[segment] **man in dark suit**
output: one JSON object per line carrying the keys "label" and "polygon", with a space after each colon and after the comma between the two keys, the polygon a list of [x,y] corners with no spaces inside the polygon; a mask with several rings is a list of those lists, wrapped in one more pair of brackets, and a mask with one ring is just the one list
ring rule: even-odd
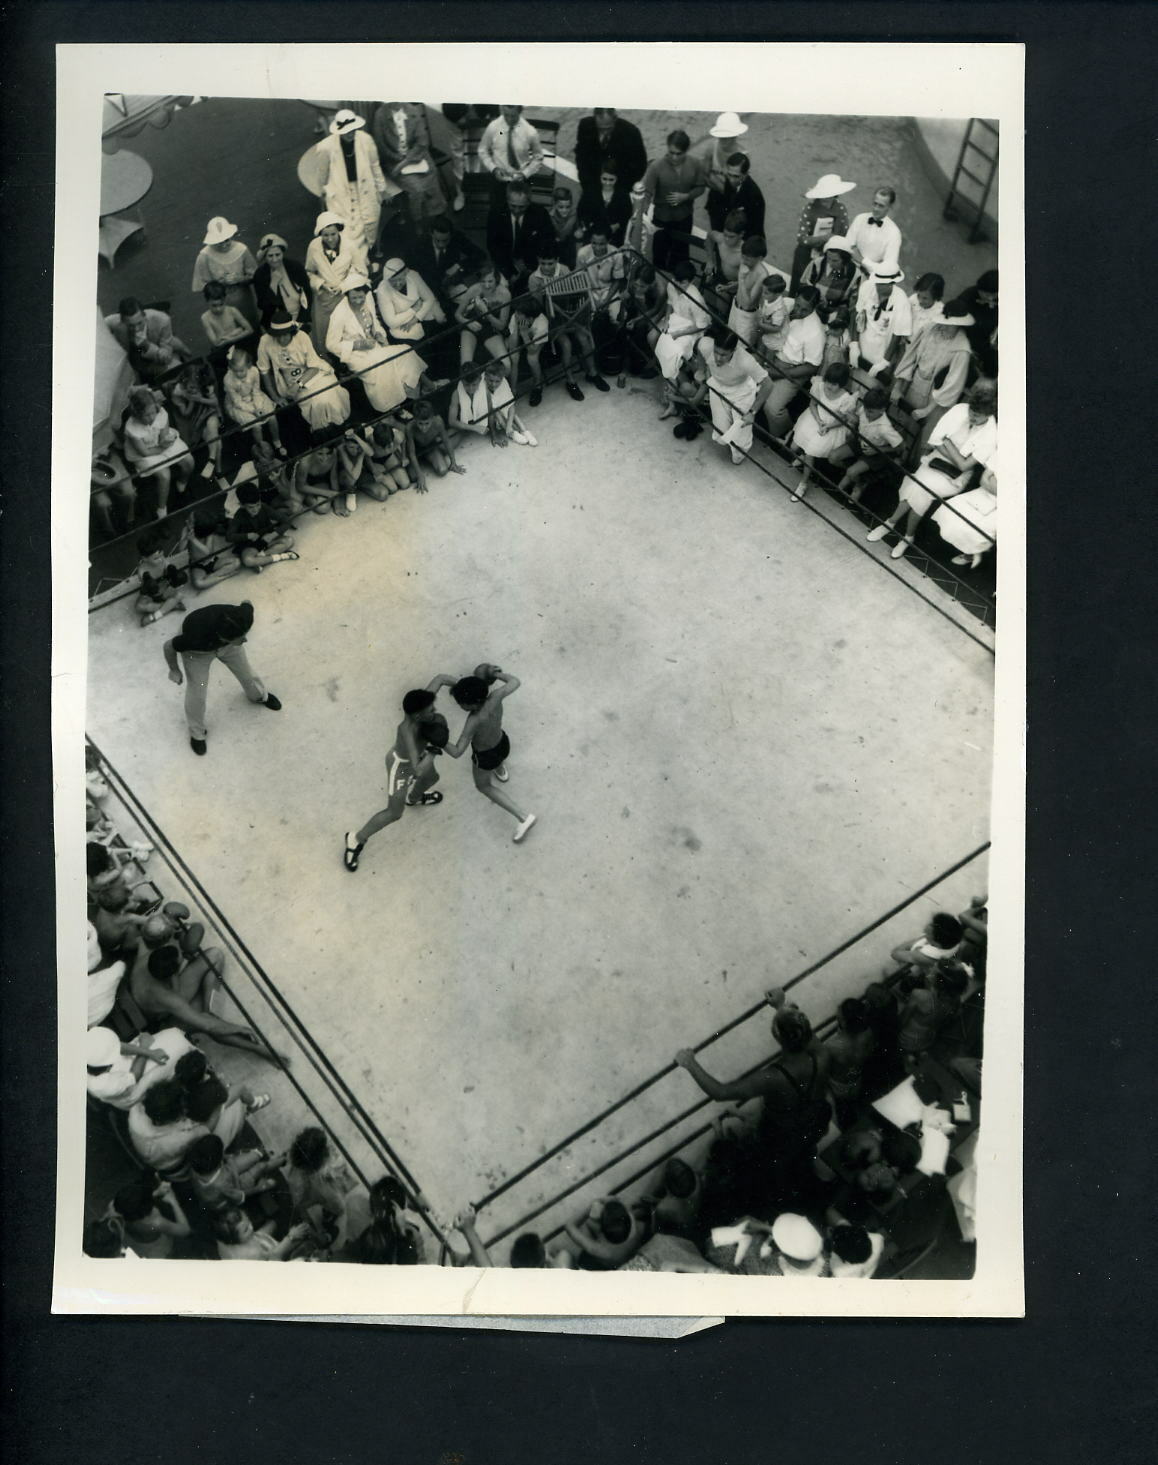
{"label": "man in dark suit", "polygon": [[742,152],[735,152],[726,159],[723,189],[710,188],[705,203],[712,229],[722,231],[726,217],[735,210],[744,210],[747,222],[745,234],[765,237],[765,202],[763,194],[750,175],[750,160]]}
{"label": "man in dark suit", "polygon": [[504,206],[492,208],[487,220],[487,244],[490,255],[499,270],[507,279],[513,295],[519,293],[529,275],[538,266],[540,245],[545,241],[554,241],[554,232],[547,210],[541,205],[532,203],[526,183],[516,180],[507,185]]}
{"label": "man in dark suit", "polygon": [[644,174],[648,161],[640,129],[617,116],[615,109],[595,108],[593,116],[582,118],[578,123],[575,158],[580,187],[583,192],[599,191],[601,170],[606,163],[614,163],[620,187],[628,191]]}
{"label": "man in dark suit", "polygon": [[450,289],[474,271],[483,257],[483,251],[464,234],[454,228],[449,218],[444,215],[433,220],[428,235],[415,241],[404,256],[407,262],[434,291],[445,308]]}

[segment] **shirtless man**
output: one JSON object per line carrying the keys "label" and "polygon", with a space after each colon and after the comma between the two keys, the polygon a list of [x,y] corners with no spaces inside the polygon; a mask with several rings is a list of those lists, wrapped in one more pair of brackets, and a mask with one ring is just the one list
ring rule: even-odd
{"label": "shirtless man", "polygon": [[386,757],[388,802],[386,807],[374,815],[356,832],[346,831],[343,857],[345,868],[352,873],[357,870],[365,844],[372,835],[401,818],[406,806],[437,805],[443,798],[441,792],[430,790],[438,775],[434,768],[434,757],[442,750],[438,745],[440,740],[431,724],[436,692],[454,679],[440,676],[428,688],[409,691],[403,699],[404,718],[397,727],[395,740]]}
{"label": "shirtless man", "polygon": [[142,940],[129,978],[130,993],[143,1013],[150,1020],[164,1019],[188,1034],[204,1034],[224,1045],[241,1049],[263,1059],[289,1067],[289,1058],[266,1045],[250,1029],[218,1017],[211,1010],[211,999],[220,984],[225,954],[217,947],[206,948],[196,957],[187,960],[177,945],[171,942],[153,949]]}
{"label": "shirtless man", "polygon": [[[517,827],[513,837],[514,842],[521,842],[536,820],[535,814],[523,814],[508,796],[496,786],[494,780],[504,783],[508,780],[505,761],[510,751],[509,738],[502,728],[503,700],[520,687],[519,679],[490,664],[483,663],[476,667],[474,675],[457,680],[444,676],[435,679],[440,685],[452,684],[451,696],[468,714],[457,742],[445,749],[451,756],[458,759],[471,745],[474,782],[478,791],[516,818]],[[496,681],[502,684],[497,690],[490,690]]]}

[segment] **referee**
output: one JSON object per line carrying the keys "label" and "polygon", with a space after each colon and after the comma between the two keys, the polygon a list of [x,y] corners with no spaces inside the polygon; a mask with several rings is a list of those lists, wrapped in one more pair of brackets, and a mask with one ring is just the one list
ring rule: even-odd
{"label": "referee", "polygon": [[191,750],[201,757],[207,752],[206,699],[210,670],[215,659],[221,661],[240,682],[249,700],[273,711],[281,710],[281,703],[252,671],[244,647],[254,616],[253,603],[244,600],[240,605],[214,604],[197,609],[186,616],[179,634],[165,643],[163,649],[170,680],[179,686],[186,682],[185,709]]}

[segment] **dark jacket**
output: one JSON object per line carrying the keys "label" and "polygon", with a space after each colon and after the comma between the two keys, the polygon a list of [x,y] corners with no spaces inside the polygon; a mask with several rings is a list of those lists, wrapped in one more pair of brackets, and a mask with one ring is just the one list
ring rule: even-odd
{"label": "dark jacket", "polygon": [[[276,310],[283,308],[281,296],[270,287],[271,272],[269,266],[263,263],[258,266],[252,282],[263,329],[267,329],[270,315]],[[312,290],[308,276],[303,265],[287,257],[282,261],[290,282],[305,294],[306,304],[299,319],[307,322],[312,304]]]}
{"label": "dark jacket", "polygon": [[439,296],[444,294],[448,286],[462,280],[464,276],[473,273],[484,256],[483,251],[464,234],[455,229],[451,234],[440,260],[436,261],[433,244],[429,235],[418,241],[406,252],[406,261]]}
{"label": "dark jacket", "polygon": [[581,190],[593,189],[598,193],[601,170],[605,163],[614,161],[620,186],[629,190],[634,183],[643,176],[647,166],[647,156],[640,129],[620,117],[615,120],[607,144],[601,143],[593,115],[579,120],[574,154]]}
{"label": "dark jacket", "polygon": [[604,203],[598,180],[593,188],[583,193],[576,208],[580,221],[588,237],[592,225],[597,222],[604,222],[609,226],[611,242],[617,246],[623,244],[627,226],[632,216],[632,206],[629,191],[621,186],[615,190],[609,203]]}
{"label": "dark jacket", "polygon": [[487,238],[488,250],[498,269],[508,280],[517,274],[526,274],[538,266],[540,245],[547,240],[554,240],[554,230],[547,211],[542,205],[531,203],[520,220],[517,232],[512,232],[510,213],[504,200],[502,208],[492,208],[487,220]]}
{"label": "dark jacket", "polygon": [[706,200],[707,213],[713,230],[722,230],[727,215],[737,209],[743,209],[747,218],[746,235],[765,235],[765,202],[762,192],[749,175],[745,176],[737,186],[725,181],[723,191],[709,190]]}

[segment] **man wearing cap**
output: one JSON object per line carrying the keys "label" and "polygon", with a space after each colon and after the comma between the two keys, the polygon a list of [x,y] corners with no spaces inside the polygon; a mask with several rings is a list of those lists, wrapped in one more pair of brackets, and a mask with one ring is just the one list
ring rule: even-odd
{"label": "man wearing cap", "polygon": [[745,234],[764,237],[765,213],[765,200],[763,194],[750,175],[750,161],[745,153],[737,151],[729,154],[725,161],[723,179],[719,187],[711,187],[706,200],[707,213],[712,230],[723,231],[725,219],[733,212],[743,211],[746,222]]}
{"label": "man wearing cap", "polygon": [[282,704],[253,672],[243,648],[254,619],[253,603],[246,601],[239,605],[213,604],[194,610],[185,617],[180,634],[166,642],[163,649],[170,680],[179,686],[187,679],[185,710],[192,752],[200,756],[207,752],[206,701],[209,674],[214,660],[221,661],[240,682],[250,702],[278,712]]}
{"label": "man wearing cap", "polygon": [[845,236],[850,225],[846,208],[840,201],[840,196],[854,189],[857,184],[842,179],[837,173],[822,176],[814,186],[803,195],[807,201],[800,217],[792,266],[790,292],[795,294],[804,270],[812,258],[822,255],[827,240],[833,236]]}
{"label": "man wearing cap", "polygon": [[160,310],[143,307],[135,297],[127,297],[120,302],[117,314],[105,317],[105,324],[129,357],[130,364],[144,382],[153,382],[163,376],[176,365],[191,358],[192,352],[173,332],[171,318]]}
{"label": "man wearing cap", "polygon": [[857,215],[847,232],[853,260],[867,272],[871,266],[887,261],[898,262],[902,243],[902,233],[888,214],[896,199],[896,191],[890,187],[882,187],[875,192],[871,211]]}
{"label": "man wearing cap", "polygon": [[594,108],[593,115],[579,119],[574,155],[581,192],[592,193],[598,192],[602,173],[608,165],[612,165],[620,188],[628,191],[643,175],[647,166],[646,150],[639,128],[622,118],[611,108]]}
{"label": "man wearing cap", "polygon": [[365,120],[349,109],[340,109],[330,125],[329,135],[315,146],[325,208],[345,221],[350,239],[368,250],[376,243],[383,199],[399,196],[402,190],[382,173],[376,144],[365,128]]}
{"label": "man wearing cap", "polygon": [[901,287],[905,275],[891,259],[873,267],[868,277],[860,285],[851,322],[849,358],[854,368],[866,369],[876,378],[892,367],[904,352],[912,333],[911,304]]}
{"label": "man wearing cap", "polygon": [[479,142],[477,155],[481,168],[492,177],[492,201],[499,204],[505,197],[505,186],[512,181],[527,181],[543,167],[544,158],[541,140],[538,131],[523,118],[521,105],[505,104],[500,107],[500,116],[488,123]]}

